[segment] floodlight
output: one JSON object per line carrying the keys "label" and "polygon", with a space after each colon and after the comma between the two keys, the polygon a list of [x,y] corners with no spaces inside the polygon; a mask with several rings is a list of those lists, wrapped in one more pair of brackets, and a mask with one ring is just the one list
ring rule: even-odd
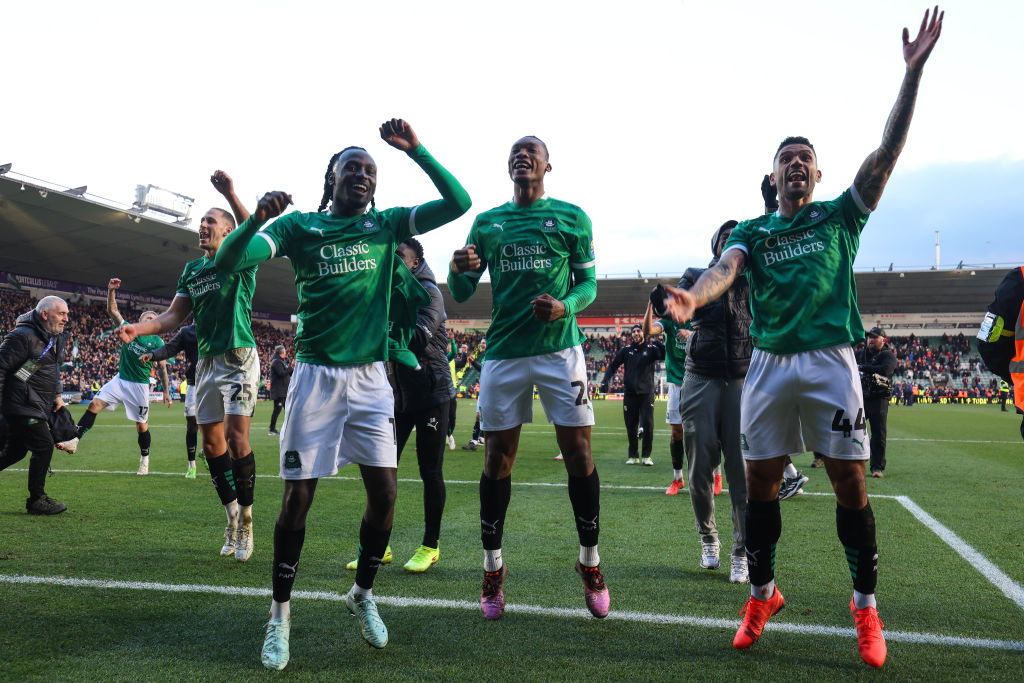
{"label": "floodlight", "polygon": [[12,163],[5,163],[7,164],[0,165],[0,175],[3,175],[10,171],[12,167]]}
{"label": "floodlight", "polygon": [[193,198],[149,184],[145,186],[137,184],[135,208],[143,211],[149,210],[182,219],[188,219],[194,200]]}

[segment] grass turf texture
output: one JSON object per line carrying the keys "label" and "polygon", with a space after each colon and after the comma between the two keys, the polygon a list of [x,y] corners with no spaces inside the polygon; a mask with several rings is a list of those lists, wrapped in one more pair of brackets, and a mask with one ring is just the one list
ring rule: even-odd
{"label": "grass turf texture", "polygon": [[[485,622],[477,605],[482,569],[477,490],[483,452],[446,451],[447,498],[439,563],[421,576],[400,569],[422,540],[422,497],[411,443],[402,459],[392,545],[396,561],[380,571],[374,589],[391,636],[388,648],[376,652],[361,640],[356,622],[336,599],[293,598],[290,677],[396,680],[439,677],[494,680],[612,678],[731,680],[777,677],[789,680],[866,679],[877,674],[861,662],[850,634],[773,631],[772,624],[850,629],[851,582],[835,529],[834,497],[803,495],[782,503],[784,530],[777,552],[777,579],[788,603],[749,652],[730,647],[735,627],[698,620],[737,622],[749,588],[727,583],[731,524],[727,495],[717,498],[724,567],[716,572],[697,569],[700,549],[687,494],[662,495],[672,478],[663,403],[658,403],[655,467],[626,466],[620,402],[598,402],[593,448],[603,485],[600,550],[612,600],[612,615],[604,622],[585,617],[581,583],[572,568],[579,547],[552,430],[536,406],[537,422],[524,427],[504,539],[507,611],[499,622]],[[138,457],[135,430],[120,414],[102,413],[75,456],[56,453],[46,491],[71,509],[56,518],[29,517],[24,510],[27,460],[0,475],[0,575],[269,589],[273,526],[283,485],[276,477],[259,477],[256,488],[254,555],[246,565],[218,557],[225,517],[201,464],[197,481],[186,481],[182,408],[154,405],[151,414],[153,441],[149,477],[135,476]],[[1024,581],[1024,517],[1021,513],[1024,469],[1017,417],[992,406],[892,407],[887,477],[867,480],[878,525],[880,613],[889,631],[1022,642],[1024,611],[895,500],[882,495],[906,495],[1021,585]],[[0,583],[4,679],[217,680],[272,676],[258,663],[269,594],[231,595],[185,591]],[[364,494],[356,468],[345,468],[337,478],[319,483],[294,590],[345,593],[355,577],[343,567],[355,554]],[[1022,651],[891,641],[884,675],[905,679],[1005,680],[1019,675]],[[270,405],[260,404],[252,432],[258,475],[277,475],[277,437],[266,436]],[[796,463],[810,478],[807,493],[830,491],[823,470],[810,470],[808,454]],[[461,401],[456,438],[460,446],[468,440],[474,403]],[[385,602],[396,597],[459,602],[408,607]],[[643,622],[644,614],[697,618],[693,624]]]}

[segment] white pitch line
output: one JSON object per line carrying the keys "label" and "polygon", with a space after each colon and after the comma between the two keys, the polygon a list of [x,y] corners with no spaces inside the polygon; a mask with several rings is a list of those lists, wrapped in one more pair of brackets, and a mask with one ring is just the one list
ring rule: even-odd
{"label": "white pitch line", "polygon": [[896,496],[897,501],[916,518],[969,563],[991,583],[1020,608],[1024,610],[1024,588],[950,529],[941,523],[908,497],[904,496]]}
{"label": "white pitch line", "polygon": [[[156,582],[136,582],[116,580],[99,580],[0,574],[0,583],[30,585],[43,585],[82,588],[232,595],[269,598],[272,594],[271,589],[233,586],[216,586],[197,584],[172,584]],[[886,630],[886,640],[891,642],[1024,652],[1024,641],[952,636],[906,631]],[[738,620],[627,611],[611,611],[606,619],[613,621],[688,626],[703,628],[735,630],[741,624]],[[480,609],[476,601],[452,600],[374,595],[378,604],[399,608],[455,609],[475,612]],[[765,626],[766,631],[815,636],[828,636],[856,639],[856,629],[819,625],[807,625],[772,621]],[[524,604],[506,603],[506,612],[548,617],[571,618],[590,618],[588,611],[581,608],[555,608]],[[292,591],[293,598],[339,602],[345,600],[345,595],[330,591]]]}

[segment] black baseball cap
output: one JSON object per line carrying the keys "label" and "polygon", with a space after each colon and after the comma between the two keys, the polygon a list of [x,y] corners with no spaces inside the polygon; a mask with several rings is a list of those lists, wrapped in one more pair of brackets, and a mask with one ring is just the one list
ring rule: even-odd
{"label": "black baseball cap", "polygon": [[880,337],[884,338],[886,336],[881,328],[876,326],[870,329],[866,334],[869,336]]}

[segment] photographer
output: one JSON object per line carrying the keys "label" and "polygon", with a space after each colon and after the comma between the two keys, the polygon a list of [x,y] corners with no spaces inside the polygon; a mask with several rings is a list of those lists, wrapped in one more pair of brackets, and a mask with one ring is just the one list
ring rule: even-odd
{"label": "photographer", "polygon": [[49,426],[50,416],[64,406],[61,396],[60,367],[63,362],[67,339],[64,328],[68,320],[69,309],[65,301],[57,296],[46,296],[41,299],[33,310],[18,317],[15,329],[8,333],[0,347],[0,396],[2,400],[2,413],[8,424],[9,431],[6,447],[0,460],[0,471],[19,461],[31,450],[28,479],[29,497],[26,502],[27,513],[37,515],[56,515],[66,510],[67,506],[48,497],[43,490],[54,447],[54,439]]}
{"label": "photographer", "polygon": [[882,330],[875,327],[866,333],[865,347],[857,355],[857,362],[861,377],[864,400],[865,417],[870,425],[870,469],[872,478],[881,478],[885,469],[886,425],[889,399],[892,395],[892,377],[897,365],[897,361],[893,352],[886,347],[886,339]]}

